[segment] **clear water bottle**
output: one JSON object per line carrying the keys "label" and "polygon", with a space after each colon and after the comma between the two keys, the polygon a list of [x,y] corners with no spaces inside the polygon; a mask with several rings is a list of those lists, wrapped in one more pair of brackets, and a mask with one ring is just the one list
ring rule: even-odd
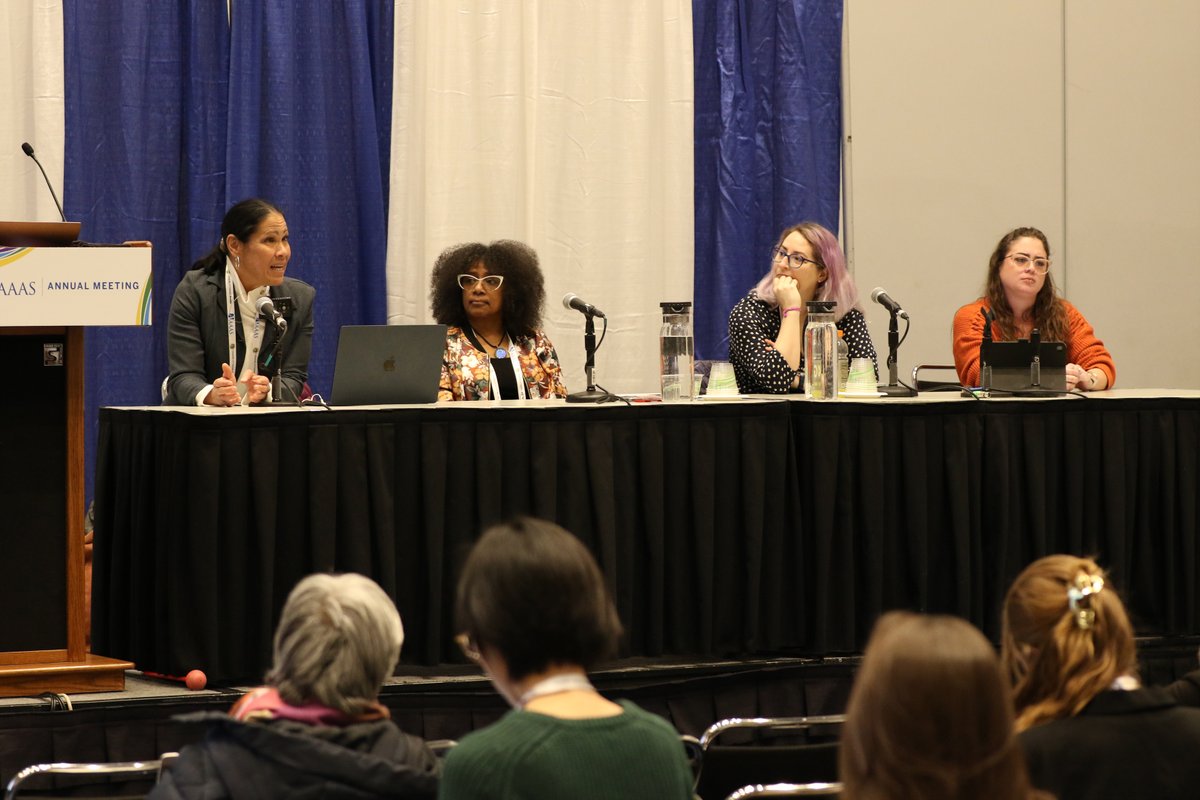
{"label": "clear water bottle", "polygon": [[691,400],[693,392],[693,334],[690,302],[661,302],[663,321],[660,333],[660,373],[661,397],[664,402],[677,402]]}
{"label": "clear water bottle", "polygon": [[808,301],[807,306],[807,323],[804,336],[805,378],[805,398],[817,400],[836,400],[838,396],[838,368],[837,329],[834,319],[835,301]]}
{"label": "clear water bottle", "polygon": [[848,381],[850,367],[850,363],[848,345],[845,340],[843,331],[839,329],[837,333],[838,338],[837,342],[838,354],[838,371],[839,379],[838,388],[839,392],[844,391]]}

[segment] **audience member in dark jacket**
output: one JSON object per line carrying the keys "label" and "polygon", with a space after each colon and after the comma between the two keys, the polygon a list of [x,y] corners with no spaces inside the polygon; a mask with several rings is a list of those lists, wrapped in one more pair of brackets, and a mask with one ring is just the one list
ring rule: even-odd
{"label": "audience member in dark jacket", "polygon": [[363,798],[367,797],[430,798],[436,796],[441,764],[421,739],[402,733],[389,718],[389,711],[378,702],[379,689],[396,665],[403,637],[401,621],[392,602],[378,585],[361,575],[314,575],[302,580],[290,594],[275,636],[273,667],[264,686],[247,693],[227,715],[195,714],[188,719],[211,720],[214,726],[202,744],[186,747],[166,771],[150,798]]}
{"label": "audience member in dark jacket", "polygon": [[1025,569],[1010,588],[1004,604],[1002,659],[1013,685],[1019,735],[1034,784],[1053,793],[1061,800],[1119,798],[1170,800],[1198,797],[1200,787],[1200,709],[1179,707],[1166,690],[1142,688],[1136,674],[1136,654],[1133,631],[1121,600],[1093,560],[1058,554],[1038,560]]}
{"label": "audience member in dark jacket", "polygon": [[1181,678],[1168,685],[1165,689],[1175,702],[1183,706],[1200,707],[1200,670],[1195,670],[1186,674]]}

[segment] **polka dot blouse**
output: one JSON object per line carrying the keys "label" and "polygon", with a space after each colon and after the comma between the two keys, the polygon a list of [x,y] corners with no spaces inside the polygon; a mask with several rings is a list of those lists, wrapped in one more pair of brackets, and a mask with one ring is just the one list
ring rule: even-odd
{"label": "polka dot blouse", "polygon": [[[776,349],[766,347],[765,340],[774,341],[778,336],[782,323],[778,308],[763,301],[752,291],[735,305],[729,316],[729,350],[739,389],[743,393],[786,393],[793,390],[792,379],[803,370],[803,359],[800,370],[792,370],[783,356]],[[850,358],[868,357],[872,359],[878,378],[878,360],[863,313],[857,307],[846,313],[836,326],[843,331]]]}

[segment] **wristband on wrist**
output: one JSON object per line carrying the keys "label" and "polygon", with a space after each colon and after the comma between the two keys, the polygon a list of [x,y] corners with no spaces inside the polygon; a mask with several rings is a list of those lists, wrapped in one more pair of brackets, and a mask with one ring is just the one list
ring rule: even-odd
{"label": "wristband on wrist", "polygon": [[800,307],[789,307],[782,310],[783,316],[787,316],[791,312],[798,312],[804,310]]}

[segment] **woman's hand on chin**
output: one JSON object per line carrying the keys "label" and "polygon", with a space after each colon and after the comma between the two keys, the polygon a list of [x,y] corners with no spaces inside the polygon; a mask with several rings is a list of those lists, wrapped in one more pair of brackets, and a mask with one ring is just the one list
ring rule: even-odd
{"label": "woman's hand on chin", "polygon": [[803,298],[799,287],[795,279],[786,275],[778,275],[774,280],[775,295],[778,305],[782,308],[796,307],[803,305]]}

